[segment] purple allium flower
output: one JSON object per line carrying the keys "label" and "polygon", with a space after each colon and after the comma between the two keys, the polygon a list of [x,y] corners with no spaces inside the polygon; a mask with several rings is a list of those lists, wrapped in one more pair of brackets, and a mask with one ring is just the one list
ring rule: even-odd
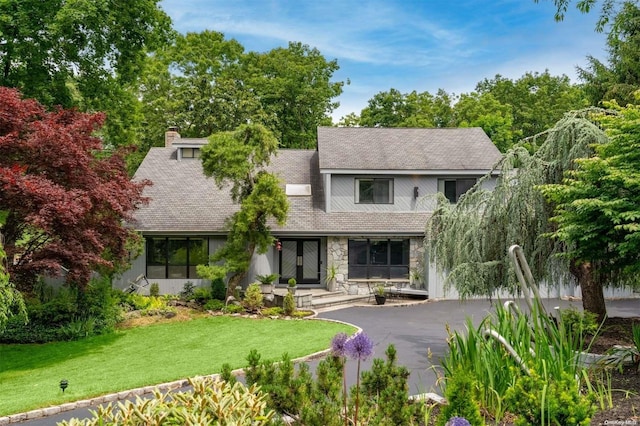
{"label": "purple allium flower", "polygon": [[361,360],[365,360],[372,356],[373,352],[373,343],[364,332],[362,332],[357,334],[347,341],[344,346],[345,351],[348,356],[353,359]]}
{"label": "purple allium flower", "polygon": [[449,419],[445,426],[471,426],[469,421],[464,418],[455,416]]}
{"label": "purple allium flower", "polygon": [[345,349],[345,345],[348,339],[347,334],[342,332],[335,335],[331,342],[331,348],[333,356],[344,357],[346,354]]}

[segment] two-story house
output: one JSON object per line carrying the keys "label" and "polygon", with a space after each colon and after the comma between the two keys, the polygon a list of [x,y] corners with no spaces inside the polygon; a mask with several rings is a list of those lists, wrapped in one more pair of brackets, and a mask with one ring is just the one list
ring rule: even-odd
{"label": "two-story house", "polygon": [[[272,226],[272,233],[279,241],[265,254],[255,256],[248,278],[252,280],[256,274],[278,273],[282,284],[293,276],[301,287],[324,289],[327,266],[336,267],[338,282],[343,285],[376,281],[407,282],[416,290],[442,298],[441,280],[425,258],[423,243],[426,223],[435,205],[435,194],[441,192],[453,203],[501,158],[500,153],[481,128],[426,129],[422,128],[356,128],[322,127],[318,129],[317,150],[280,150],[268,168],[280,176],[290,201],[290,212],[285,226]],[[186,281],[202,284],[195,272],[195,266],[202,263],[225,242],[225,220],[237,210],[230,197],[228,188],[219,189],[212,179],[204,177],[198,151],[208,140],[182,138],[174,131],[168,131],[165,138],[165,148],[151,148],[133,179],[150,179],[154,185],[144,190],[151,203],[137,211],[135,226],[145,238],[144,254],[133,261],[133,268],[122,277],[122,285],[140,274],[159,284],[162,293],[179,292]],[[496,180],[487,180],[484,185],[493,185]]]}

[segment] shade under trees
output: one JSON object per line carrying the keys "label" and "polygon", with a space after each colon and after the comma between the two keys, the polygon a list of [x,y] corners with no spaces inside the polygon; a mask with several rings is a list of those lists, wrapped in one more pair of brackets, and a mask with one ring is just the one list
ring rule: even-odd
{"label": "shade under trees", "polygon": [[140,195],[148,182],[131,183],[126,172],[123,158],[125,153],[120,151],[108,156],[104,154],[101,140],[93,135],[103,125],[104,115],[82,113],[72,110],[58,109],[47,113],[44,106],[32,99],[22,99],[18,91],[0,87],[0,210],[7,212],[6,223],[3,229],[5,249],[9,258],[8,272],[19,290],[27,292],[31,290],[39,275],[64,276],[66,281],[81,288],[86,285],[95,270],[107,274],[128,265],[130,245],[138,239],[135,233],[122,224],[131,219],[134,209],[145,200]]}
{"label": "shade under trees", "polygon": [[[495,169],[501,174],[494,191],[484,190],[478,184],[454,205],[442,199],[427,226],[428,243],[431,253],[439,268],[448,272],[448,285],[454,285],[463,297],[478,295],[492,296],[501,290],[513,291],[516,287],[515,275],[508,254],[508,248],[515,243],[522,247],[535,277],[549,285],[576,284],[581,286],[584,308],[602,317],[606,314],[603,293],[603,283],[573,255],[564,241],[548,236],[556,230],[556,224],[551,221],[554,205],[546,200],[539,189],[542,184],[561,184],[566,173],[575,168],[575,160],[593,155],[593,147],[608,142],[607,136],[594,121],[594,114],[603,112],[590,109],[567,114],[552,128],[529,141],[535,144],[537,138],[545,141],[533,155],[521,145],[509,151]],[[609,281],[612,286],[624,285],[625,281]]]}

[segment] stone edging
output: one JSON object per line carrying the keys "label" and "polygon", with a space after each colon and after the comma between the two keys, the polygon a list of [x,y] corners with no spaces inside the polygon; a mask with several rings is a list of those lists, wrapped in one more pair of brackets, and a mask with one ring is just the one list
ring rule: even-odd
{"label": "stone edging", "polygon": [[[88,399],[65,403],[57,406],[52,406],[21,413],[0,417],[0,426],[36,419],[58,414],[64,412],[96,405],[119,401],[134,397],[153,393],[154,390],[163,391],[168,391],[181,388],[189,385],[188,379],[182,379],[174,381],[127,390]],[[293,359],[292,362],[303,362],[324,357],[329,353],[331,349],[326,349],[305,356]],[[339,323],[351,326],[357,329],[354,334],[362,332],[362,329],[356,325],[336,320],[320,318],[315,318],[317,314],[314,310],[314,316],[306,318],[322,321]],[[244,369],[237,369],[232,371],[233,375],[238,376],[244,374]],[[217,378],[221,374],[213,374],[198,377],[211,378]]]}

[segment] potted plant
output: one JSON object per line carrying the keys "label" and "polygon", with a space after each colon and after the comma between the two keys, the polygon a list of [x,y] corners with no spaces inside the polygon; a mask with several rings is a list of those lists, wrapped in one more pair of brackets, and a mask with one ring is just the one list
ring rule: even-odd
{"label": "potted plant", "polygon": [[337,267],[334,265],[336,264],[332,264],[326,268],[326,275],[325,279],[327,286],[327,290],[332,292],[337,290],[336,289],[336,283]]}
{"label": "potted plant", "polygon": [[296,290],[297,286],[297,282],[295,278],[290,278],[288,281],[288,291],[293,295],[295,295]]}
{"label": "potted plant", "polygon": [[384,305],[386,301],[385,291],[385,287],[382,285],[378,285],[375,290],[375,296],[376,304],[379,305]]}
{"label": "potted plant", "polygon": [[277,274],[265,274],[261,275],[256,275],[256,280],[260,283],[261,287],[261,292],[264,294],[269,294],[273,293],[273,282],[280,276]]}

